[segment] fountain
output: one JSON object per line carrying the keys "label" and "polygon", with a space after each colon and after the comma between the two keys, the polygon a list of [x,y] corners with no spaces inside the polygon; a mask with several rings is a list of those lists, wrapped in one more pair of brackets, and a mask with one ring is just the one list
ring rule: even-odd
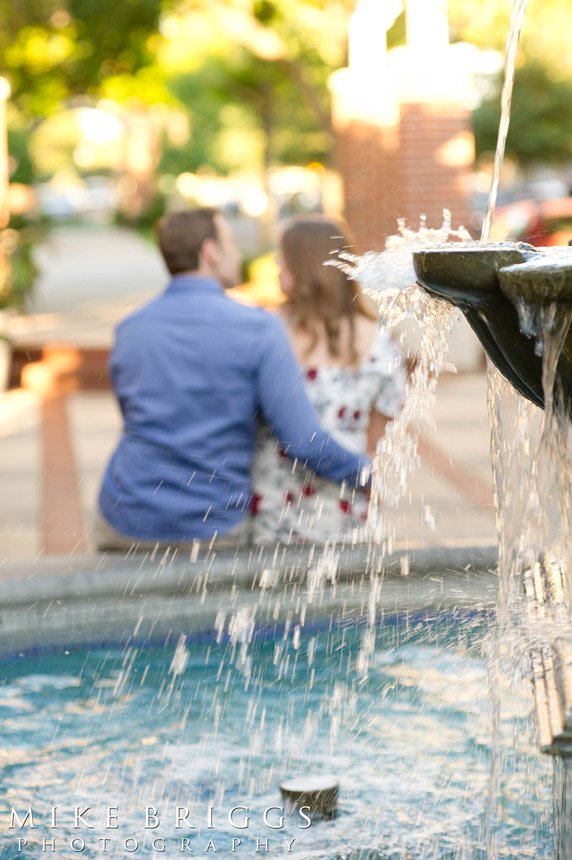
{"label": "fountain", "polygon": [[[508,39],[501,121],[488,206],[480,242],[475,242],[461,229],[454,235],[446,218],[441,231],[427,231],[423,223],[417,235],[402,226],[395,248],[410,244],[417,283],[427,294],[459,308],[490,358],[489,395],[497,518],[500,535],[499,558],[499,592],[494,653],[491,671],[495,734],[498,730],[498,704],[499,662],[512,671],[515,665],[532,676],[537,720],[537,735],[541,750],[554,756],[555,848],[557,860],[572,858],[572,633],[570,615],[572,600],[571,484],[572,478],[572,249],[539,249],[524,243],[487,243],[495,203],[509,122],[516,53],[527,0],[515,0]],[[372,257],[353,261],[358,279],[364,279],[371,295],[378,300],[386,320],[395,321],[419,299],[403,298],[408,276],[392,278],[387,266]],[[489,794],[487,857],[500,855],[492,832],[496,815],[493,806],[500,767],[493,761]],[[525,400],[515,399],[505,381]],[[385,495],[382,481],[373,494]]]}
{"label": "fountain", "polygon": [[539,462],[531,482],[523,472],[523,496],[530,494],[529,512],[533,513],[533,535],[512,545],[513,558],[507,562],[505,575],[521,582],[526,598],[525,637],[529,643],[540,749],[557,757],[556,774],[558,801],[557,857],[563,860],[572,856],[571,788],[572,784],[572,651],[570,559],[570,420],[572,416],[572,249],[536,249],[526,245],[503,246],[472,245],[417,251],[412,255],[419,284],[432,295],[445,299],[463,312],[496,368],[518,393],[546,412],[536,454]]}
{"label": "fountain", "polygon": [[[542,360],[532,330],[526,331],[519,317],[519,310],[565,302],[572,289],[572,253],[556,254],[543,253],[528,244],[506,244],[493,246],[471,245],[414,252],[414,265],[419,282],[431,294],[447,300],[461,310],[495,366],[517,391],[538,406],[544,409],[545,399],[542,382]],[[565,343],[557,365],[557,375],[567,407],[571,409],[572,383],[571,349]]]}
{"label": "fountain", "polygon": [[[482,229],[481,242],[415,251],[412,260],[419,285],[432,295],[445,300],[460,309],[480,341],[493,365],[518,393],[546,412],[541,429],[521,454],[523,511],[531,517],[532,525],[524,519],[521,537],[511,536],[507,516],[514,516],[516,505],[502,501],[503,476],[501,465],[502,421],[498,381],[490,380],[490,407],[500,540],[499,572],[501,579],[499,632],[506,632],[516,590],[521,586],[525,595],[525,641],[529,647],[536,708],[538,736],[541,750],[555,756],[556,857],[562,860],[572,857],[572,595],[570,521],[572,451],[570,445],[572,405],[572,248],[538,249],[524,243],[486,244],[494,211],[509,124],[515,61],[527,0],[515,0],[508,37],[501,117],[488,207]],[[538,461],[527,471],[534,454]],[[514,426],[506,426],[504,433],[514,432]]]}

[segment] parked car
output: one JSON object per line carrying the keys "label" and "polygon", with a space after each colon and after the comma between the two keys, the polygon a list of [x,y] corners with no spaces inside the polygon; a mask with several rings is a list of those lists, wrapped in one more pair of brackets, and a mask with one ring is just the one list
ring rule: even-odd
{"label": "parked car", "polygon": [[567,245],[572,239],[572,197],[540,201],[526,200],[515,202],[499,208],[496,213],[491,230],[491,239],[498,241],[506,240],[525,241],[535,246]]}

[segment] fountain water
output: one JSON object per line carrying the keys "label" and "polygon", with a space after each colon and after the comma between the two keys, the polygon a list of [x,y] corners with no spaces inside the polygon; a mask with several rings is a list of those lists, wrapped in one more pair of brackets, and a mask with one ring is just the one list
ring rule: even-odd
{"label": "fountain water", "polygon": [[[502,413],[507,409],[500,401],[498,381],[492,399],[496,438],[497,496],[499,501],[501,600],[499,611],[499,635],[517,637],[531,656],[541,749],[558,757],[556,772],[561,791],[557,806],[557,858],[571,858],[572,850],[569,786],[572,757],[572,631],[570,627],[571,585],[569,576],[571,553],[572,434],[570,424],[572,385],[569,338],[572,319],[572,249],[539,250],[524,248],[481,247],[414,253],[417,276],[425,288],[459,306],[470,320],[477,314],[480,322],[473,326],[494,364],[519,393],[544,410],[543,422],[535,421],[528,406],[528,421],[520,426],[526,444],[507,453],[514,440],[514,421],[503,423]],[[518,476],[518,481],[506,486],[503,458]],[[525,609],[519,593],[523,588],[526,595]],[[511,400],[504,388],[502,398]]]}
{"label": "fountain water", "polygon": [[[499,539],[499,566],[500,584],[497,622],[490,668],[494,739],[499,737],[501,663],[510,675],[530,657],[535,693],[539,739],[542,750],[555,755],[555,782],[556,856],[561,860],[572,858],[572,637],[570,613],[572,607],[571,544],[572,488],[571,416],[572,412],[572,252],[567,249],[543,253],[526,244],[486,245],[495,206],[508,128],[516,53],[527,0],[515,0],[508,39],[501,119],[488,207],[479,245],[462,235],[458,244],[427,248],[421,234],[412,237],[416,279],[428,294],[445,300],[462,311],[499,374],[489,365],[489,403]],[[498,743],[494,743],[486,832],[487,857],[497,857],[501,851],[495,831],[502,754]],[[393,285],[373,259],[365,259],[357,276],[372,275],[372,287]],[[404,312],[404,301],[384,294],[381,305]],[[530,403],[516,403],[503,378]],[[540,423],[532,405],[546,410]],[[521,439],[514,440],[516,412]]]}
{"label": "fountain water", "polygon": [[506,143],[509,127],[516,58],[523,22],[528,0],[515,0],[511,16],[507,38],[504,82],[501,97],[501,115],[492,177],[487,208],[481,231],[481,241],[486,241],[489,237],[490,228],[495,209],[501,170],[503,162]]}
{"label": "fountain water", "polygon": [[[180,667],[182,646],[152,648],[137,645],[22,658],[3,667],[2,710],[18,717],[5,722],[3,794],[22,820],[31,806],[37,826],[8,829],[8,814],[2,809],[1,857],[41,856],[43,840],[55,839],[56,855],[67,858],[83,843],[82,856],[97,857],[102,851],[101,839],[108,838],[107,853],[116,858],[132,853],[152,857],[165,845],[168,857],[213,853],[226,858],[256,854],[256,839],[269,839],[269,853],[288,853],[300,859],[348,860],[483,858],[482,811],[473,798],[486,792],[488,761],[487,720],[477,702],[486,696],[486,668],[480,644],[491,619],[473,609],[448,612],[402,610],[399,618],[386,609],[366,681],[354,671],[361,645],[360,627],[338,607],[336,618],[306,624],[301,639],[283,629],[258,628],[251,637],[249,678],[236,664],[234,646],[228,639],[217,645],[212,637],[186,640],[187,666],[179,675],[169,671],[168,657],[175,653]],[[549,787],[535,752],[522,745],[510,751],[510,775],[501,794],[508,816],[500,831],[511,856],[548,856],[551,842]],[[333,772],[341,784],[338,816],[331,821],[308,824],[301,815],[285,815],[277,787],[287,772]],[[520,737],[526,725],[526,701],[521,690],[502,730]],[[117,827],[106,827],[107,807],[116,808]],[[87,810],[78,829],[74,824],[75,805]],[[57,827],[51,827],[52,808],[57,807]],[[17,838],[27,840],[18,853]],[[183,823],[176,827],[177,806]]]}
{"label": "fountain water", "polygon": [[[545,409],[543,423],[535,422],[529,405],[520,417],[521,444],[514,445],[514,404],[505,384],[491,372],[489,402],[499,535],[499,574],[501,579],[497,623],[497,655],[504,637],[530,654],[541,749],[557,756],[555,775],[556,856],[562,860],[572,858],[572,823],[570,791],[572,763],[572,640],[569,615],[572,603],[570,527],[571,523],[572,459],[570,418],[572,414],[572,379],[570,327],[572,322],[572,253],[568,248],[542,252],[526,244],[486,246],[494,209],[509,121],[515,57],[527,0],[516,0],[507,45],[507,59],[502,99],[502,113],[489,201],[480,244],[414,252],[414,264],[418,281],[428,292],[460,308],[483,345],[493,365],[515,390],[536,406]],[[525,592],[527,609],[523,619],[519,590]],[[494,844],[489,841],[489,855],[497,856]],[[491,692],[496,695],[496,677]]]}

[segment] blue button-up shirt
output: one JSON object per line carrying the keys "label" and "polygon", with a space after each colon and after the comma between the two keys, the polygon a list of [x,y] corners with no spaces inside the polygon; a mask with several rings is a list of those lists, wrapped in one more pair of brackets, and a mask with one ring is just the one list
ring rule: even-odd
{"label": "blue button-up shirt", "polygon": [[230,531],[248,514],[251,496],[250,481],[257,413],[265,418],[283,449],[326,478],[357,484],[369,461],[345,450],[321,429],[305,392],[301,373],[280,319],[261,309],[244,306],[228,298],[217,282],[203,277],[176,275],[163,294],[124,320],[118,327],[110,364],[111,377],[124,419],[123,433],[104,475],[99,501],[102,516],[120,533],[135,538],[177,542],[207,538]]}

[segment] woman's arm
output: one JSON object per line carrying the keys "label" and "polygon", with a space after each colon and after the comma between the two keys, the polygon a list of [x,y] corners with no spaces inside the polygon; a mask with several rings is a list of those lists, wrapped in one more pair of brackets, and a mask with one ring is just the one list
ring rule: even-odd
{"label": "woman's arm", "polygon": [[355,486],[363,486],[368,479],[371,465],[369,458],[355,454],[344,448],[320,427],[315,413],[306,393],[300,369],[283,324],[274,316],[266,315],[265,331],[261,333],[262,352],[258,362],[256,380],[259,408],[268,422],[277,441],[291,459],[298,459],[321,476],[337,482],[346,481]]}

